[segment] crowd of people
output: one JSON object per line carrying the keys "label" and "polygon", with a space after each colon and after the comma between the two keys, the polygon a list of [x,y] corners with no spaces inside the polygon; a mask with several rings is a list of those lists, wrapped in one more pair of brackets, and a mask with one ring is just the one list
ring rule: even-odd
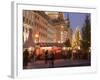
{"label": "crowd of people", "polygon": [[[23,67],[26,67],[30,61],[31,62],[34,63],[38,60],[43,60],[45,64],[49,64],[49,67],[54,67],[55,58],[56,60],[57,58],[56,59],[57,54],[56,51],[52,50],[54,49],[46,50],[42,50],[42,54],[37,54],[37,49],[35,49],[32,51],[28,51],[28,49],[25,49],[23,53]],[[58,54],[62,57],[59,59],[65,59],[63,60],[70,59],[74,60],[77,59],[86,59],[90,58],[90,54],[87,52],[86,52],[79,50],[72,50],[74,51],[70,50],[63,50]],[[42,55],[42,59],[41,57]]]}
{"label": "crowd of people", "polygon": [[[37,60],[41,59],[39,58],[40,56],[41,55],[37,55],[37,53],[36,49],[33,51],[28,51],[28,49],[25,49],[23,53],[23,66],[26,67],[27,66],[29,62],[33,62],[34,64]],[[55,54],[53,50],[48,50],[44,51],[43,49],[44,55],[43,53],[44,57],[43,59],[45,64],[49,64],[49,67],[54,67]]]}

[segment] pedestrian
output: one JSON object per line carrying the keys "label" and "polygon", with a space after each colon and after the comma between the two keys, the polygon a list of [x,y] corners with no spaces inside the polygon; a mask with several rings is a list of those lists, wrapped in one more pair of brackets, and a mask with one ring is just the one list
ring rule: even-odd
{"label": "pedestrian", "polygon": [[65,61],[67,58],[67,51],[63,50],[62,50],[61,54],[62,52],[62,57]]}
{"label": "pedestrian", "polygon": [[52,50],[51,55],[51,59],[52,69],[54,66],[54,54]]}
{"label": "pedestrian", "polygon": [[51,67],[49,68],[54,67],[54,55],[53,51],[49,51],[48,57],[49,61],[49,67]]}
{"label": "pedestrian", "polygon": [[48,50],[46,50],[45,53],[45,64],[47,64],[48,60]]}
{"label": "pedestrian", "polygon": [[68,50],[67,58],[70,59],[71,59],[72,55],[72,51],[70,50]]}
{"label": "pedestrian", "polygon": [[28,64],[29,60],[28,56],[29,58],[29,53],[27,49],[25,49],[25,51],[23,53],[23,67],[26,68]]}
{"label": "pedestrian", "polygon": [[32,54],[32,58],[33,64],[36,60],[36,49],[35,49]]}

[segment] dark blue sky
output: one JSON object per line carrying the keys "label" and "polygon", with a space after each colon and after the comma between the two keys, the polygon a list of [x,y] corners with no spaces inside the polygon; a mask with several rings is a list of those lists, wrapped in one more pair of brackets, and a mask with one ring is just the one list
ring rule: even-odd
{"label": "dark blue sky", "polygon": [[86,19],[86,15],[90,16],[90,14],[88,13],[80,13],[70,12],[66,13],[68,12],[64,13],[65,20],[66,19],[68,14],[69,16],[70,21],[70,25],[73,31],[74,30],[75,30],[77,26],[80,28],[82,28],[85,20]]}

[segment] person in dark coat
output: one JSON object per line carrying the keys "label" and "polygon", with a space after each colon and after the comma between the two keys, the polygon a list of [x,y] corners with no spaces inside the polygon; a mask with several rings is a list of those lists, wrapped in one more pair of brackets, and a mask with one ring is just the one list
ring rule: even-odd
{"label": "person in dark coat", "polygon": [[45,53],[45,64],[47,64],[48,60],[48,50],[46,50]]}
{"label": "person in dark coat", "polygon": [[54,54],[52,50],[51,55],[51,62],[53,68],[54,66]]}
{"label": "person in dark coat", "polygon": [[36,60],[36,49],[33,51],[32,52],[31,59],[34,64]]}
{"label": "person in dark coat", "polygon": [[49,64],[50,69],[52,67],[53,69],[54,65],[54,55],[53,51],[50,51],[49,56],[48,54]]}
{"label": "person in dark coat", "polygon": [[23,53],[23,67],[26,67],[28,65],[29,59],[28,60],[29,53],[27,49],[25,49],[25,51]]}

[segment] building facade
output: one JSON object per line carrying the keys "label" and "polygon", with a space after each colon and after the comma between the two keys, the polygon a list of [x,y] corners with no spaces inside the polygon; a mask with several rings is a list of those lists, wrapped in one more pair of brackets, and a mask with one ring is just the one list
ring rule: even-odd
{"label": "building facade", "polygon": [[[67,26],[66,26],[67,24],[65,19],[64,21],[64,13],[62,12],[47,12],[39,11],[27,10],[23,10],[23,41],[25,45],[27,41],[29,42],[30,40],[31,44],[38,43],[63,43],[65,42],[67,38],[70,38],[71,34],[69,35],[70,32]],[[31,30],[31,34],[30,36],[30,32]]]}

